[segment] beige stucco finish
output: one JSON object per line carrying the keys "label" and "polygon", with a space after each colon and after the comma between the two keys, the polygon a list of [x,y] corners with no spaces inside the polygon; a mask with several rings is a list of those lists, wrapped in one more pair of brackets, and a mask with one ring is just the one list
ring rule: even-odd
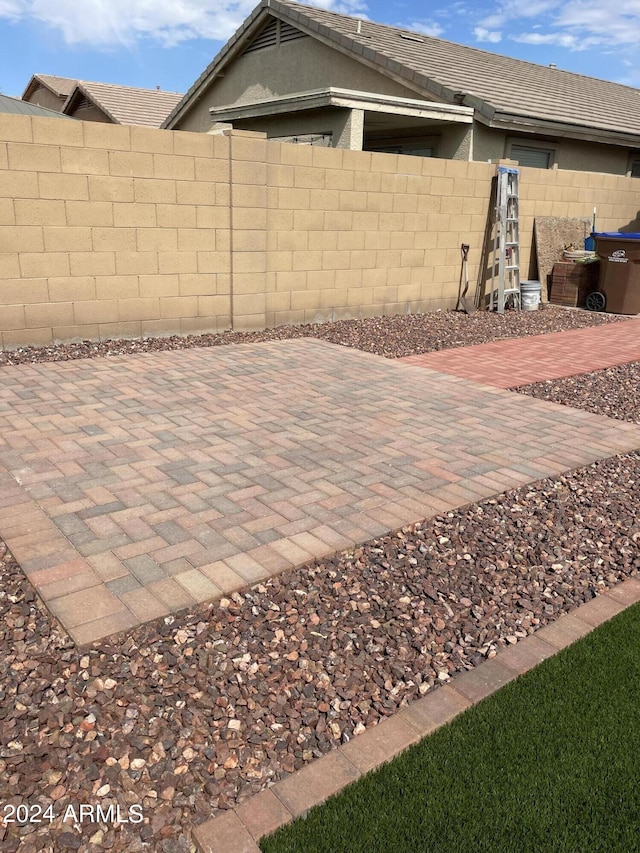
{"label": "beige stucco finish", "polygon": [[306,135],[331,135],[331,147],[361,150],[364,118],[361,111],[342,109],[328,107],[328,108],[309,111],[302,111],[285,115],[267,116],[234,122],[234,127],[240,130],[247,130],[263,132],[270,138],[292,137]]}
{"label": "beige stucco finish", "polygon": [[416,91],[400,84],[310,37],[300,39],[237,57],[224,71],[224,76],[215,80],[177,123],[176,129],[191,130],[198,132],[207,131],[211,125],[210,108],[223,105],[248,103],[273,97],[324,88],[329,86],[412,98],[416,96]]}
{"label": "beige stucco finish", "polygon": [[97,107],[93,105],[90,105],[85,107],[74,110],[68,113],[73,118],[84,121],[110,123],[114,123],[110,117]]}
{"label": "beige stucco finish", "polygon": [[511,156],[511,148],[512,144],[546,148],[553,152],[553,163],[556,168],[563,170],[573,170],[606,173],[614,175],[626,175],[629,162],[629,149],[622,146],[606,145],[563,137],[516,133],[489,127],[476,121],[473,130],[473,159],[482,162]]}
{"label": "beige stucco finish", "polygon": [[61,99],[52,92],[43,86],[39,86],[36,90],[30,97],[26,99],[29,102],[59,112],[61,112],[65,99]]}
{"label": "beige stucco finish", "polygon": [[[211,128],[210,108],[253,103],[275,97],[333,87],[411,98],[425,96],[419,88],[405,85],[367,65],[366,60],[357,60],[313,37],[303,38],[233,58],[214,81],[192,103],[176,125],[180,129],[205,132]],[[433,130],[437,157],[460,160],[493,161],[509,156],[513,139],[542,141],[554,150],[554,163],[557,168],[625,175],[629,167],[630,149],[624,146],[594,143],[570,137],[556,137],[534,132],[516,132],[488,126],[476,118],[471,130],[463,127],[442,125]],[[353,134],[346,143],[345,124],[351,120],[328,110],[276,116],[266,115],[270,111],[265,107],[265,116],[235,122],[234,127],[262,131],[273,137],[331,132],[334,147],[349,147],[353,145]],[[397,140],[418,134],[429,135],[429,129],[414,127],[408,119]],[[365,114],[364,140],[368,138]],[[428,100],[438,100],[430,94]]]}

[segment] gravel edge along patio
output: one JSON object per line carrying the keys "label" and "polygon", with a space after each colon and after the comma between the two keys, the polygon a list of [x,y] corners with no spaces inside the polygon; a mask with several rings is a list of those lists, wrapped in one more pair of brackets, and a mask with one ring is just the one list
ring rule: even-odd
{"label": "gravel edge along patio", "polygon": [[[81,834],[62,824],[1,827],[3,849],[26,851],[80,849],[187,851],[191,847],[190,828],[345,742],[445,681],[456,671],[470,667],[638,571],[637,486],[640,464],[637,454],[627,454],[551,480],[545,480],[387,536],[230,597],[223,602],[151,624],[80,654],[38,602],[16,563],[5,553],[0,598],[7,649],[1,663],[4,693],[0,762],[3,802],[37,802],[63,811],[67,804],[83,802],[142,803],[149,821],[143,827],[84,824]],[[626,401],[638,374],[630,364],[625,388],[613,381],[604,400],[605,414],[635,421]],[[597,394],[588,404],[598,412]]]}

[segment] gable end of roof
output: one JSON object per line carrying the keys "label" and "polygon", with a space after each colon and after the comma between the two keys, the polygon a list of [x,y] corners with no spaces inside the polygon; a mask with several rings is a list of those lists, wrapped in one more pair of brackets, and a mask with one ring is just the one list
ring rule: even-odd
{"label": "gable end of roof", "polygon": [[119,124],[118,119],[102,104],[97,102],[96,100],[86,88],[79,80],[74,89],[68,97],[63,106],[62,111],[65,115],[71,115],[71,111],[77,106],[79,106],[78,102],[84,99],[92,106],[101,112],[114,123]]}
{"label": "gable end of roof", "polygon": [[432,96],[448,103],[472,106],[483,123],[490,123],[496,115],[503,121],[511,115],[515,120],[524,115],[530,118],[532,128],[552,122],[569,135],[578,127],[589,127],[620,144],[628,144],[628,138],[640,138],[640,90],[614,83],[556,69],[382,24],[285,0],[262,0],[200,76],[161,126],[172,128],[190,107],[259,30],[269,16],[284,21],[328,46],[412,89],[425,98]]}
{"label": "gable end of roof", "polygon": [[235,32],[184,95],[180,101],[161,124],[161,128],[171,129],[184,112],[186,107],[193,102],[214,79],[224,66],[242,50],[252,35],[257,34],[263,21],[269,16],[268,8],[273,0],[261,0],[260,4],[253,10],[249,16]]}

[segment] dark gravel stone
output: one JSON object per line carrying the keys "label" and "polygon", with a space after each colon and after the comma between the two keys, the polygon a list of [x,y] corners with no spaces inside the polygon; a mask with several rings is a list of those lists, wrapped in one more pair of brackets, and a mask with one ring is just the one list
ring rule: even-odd
{"label": "dark gravel stone", "polygon": [[[145,823],[101,827],[91,845],[87,833],[73,833],[61,819],[29,828],[6,827],[1,849],[35,852],[45,850],[188,851],[191,827],[322,755],[416,699],[568,611],[640,571],[640,452],[604,460],[560,477],[547,479],[386,535],[358,547],[264,582],[239,595],[149,624],[80,653],[42,607],[12,555],[0,544],[0,801],[37,802],[61,815],[69,805],[118,803],[122,815],[134,804],[141,804]],[[251,335],[207,336],[208,345],[308,333],[385,355],[398,355],[504,337],[570,328],[617,319],[549,308],[542,311],[503,315],[442,313],[289,328]],[[638,365],[627,365],[596,374],[518,390],[626,420],[638,420]],[[80,345],[4,354],[4,363],[109,354],[207,343],[195,338]]]}
{"label": "dark gravel stone", "polygon": [[453,311],[440,311],[423,314],[367,318],[294,326],[284,326],[256,332],[228,332],[195,336],[152,338],[129,340],[88,341],[44,347],[25,347],[0,353],[0,365],[5,365],[99,357],[165,350],[172,350],[307,337],[312,337],[392,358],[455,347],[473,345],[499,339],[507,339],[599,325],[628,319],[616,315],[564,309],[546,303],[539,311],[529,312],[508,311],[502,315],[481,311],[469,315]]}

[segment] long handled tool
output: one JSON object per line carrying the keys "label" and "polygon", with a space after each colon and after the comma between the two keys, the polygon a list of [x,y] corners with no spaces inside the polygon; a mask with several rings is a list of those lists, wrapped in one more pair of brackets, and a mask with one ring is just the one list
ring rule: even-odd
{"label": "long handled tool", "polygon": [[591,232],[589,236],[585,238],[584,245],[585,250],[592,252],[595,250],[595,239],[593,235],[596,231],[596,217],[597,209],[595,206],[593,209],[593,214]]}
{"label": "long handled tool", "polygon": [[[476,311],[476,306],[474,300],[466,295],[469,287],[468,264],[468,255],[470,247],[468,244],[461,244],[462,263],[459,288],[460,293],[456,310],[462,311],[468,314],[470,314]],[[464,290],[462,287],[464,281]]]}

